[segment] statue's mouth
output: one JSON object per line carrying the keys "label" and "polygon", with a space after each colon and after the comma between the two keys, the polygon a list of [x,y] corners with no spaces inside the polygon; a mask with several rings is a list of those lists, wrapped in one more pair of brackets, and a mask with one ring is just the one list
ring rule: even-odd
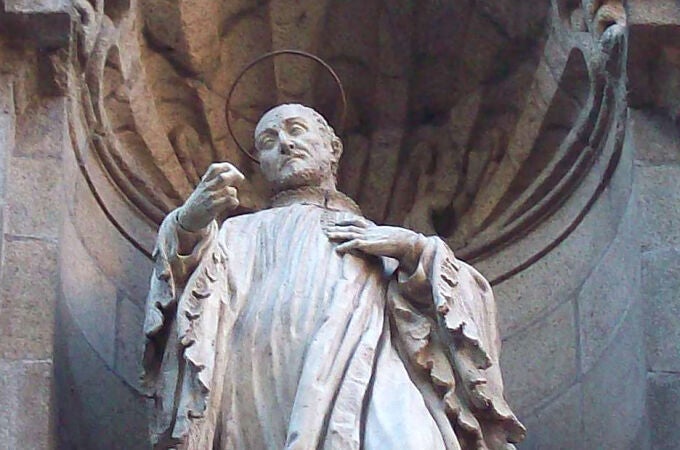
{"label": "statue's mouth", "polygon": [[282,168],[293,163],[297,161],[302,161],[306,159],[306,155],[301,153],[299,154],[292,155],[288,156],[285,160],[283,160],[280,166]]}

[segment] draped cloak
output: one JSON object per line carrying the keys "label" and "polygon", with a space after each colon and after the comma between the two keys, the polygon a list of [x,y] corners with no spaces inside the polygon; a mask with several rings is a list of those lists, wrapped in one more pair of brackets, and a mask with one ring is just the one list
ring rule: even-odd
{"label": "draped cloak", "polygon": [[[471,267],[457,259],[444,242],[429,236],[414,273],[405,273],[395,260],[359,254],[338,254],[322,226],[361,215],[355,204],[341,193],[292,193],[280,196],[271,209],[227,219],[219,229],[215,223],[195,235],[180,229],[173,211],[162,224],[154,253],[155,268],[147,301],[145,325],[144,385],[155,404],[150,436],[156,448],[199,449],[418,449],[512,449],[511,443],[522,441],[525,431],[504,400],[498,360],[500,347],[494,301],[488,282]],[[188,252],[183,247],[187,241],[193,242]]]}

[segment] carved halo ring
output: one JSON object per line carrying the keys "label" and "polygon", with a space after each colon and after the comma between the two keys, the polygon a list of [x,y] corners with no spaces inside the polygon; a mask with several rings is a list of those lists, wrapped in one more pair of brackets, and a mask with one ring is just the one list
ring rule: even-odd
{"label": "carved halo ring", "polygon": [[229,111],[232,97],[238,84],[245,74],[253,67],[264,60],[286,54],[304,57],[312,60],[320,64],[330,73],[337,85],[341,97],[342,107],[340,118],[337,129],[339,135],[341,136],[345,123],[347,108],[347,101],[345,91],[339,77],[330,65],[317,56],[301,50],[285,49],[265,53],[249,63],[243,68],[236,78],[229,91],[226,101],[225,113],[227,128],[232,138],[240,150],[256,163],[259,164],[259,160],[239,142],[232,128]]}

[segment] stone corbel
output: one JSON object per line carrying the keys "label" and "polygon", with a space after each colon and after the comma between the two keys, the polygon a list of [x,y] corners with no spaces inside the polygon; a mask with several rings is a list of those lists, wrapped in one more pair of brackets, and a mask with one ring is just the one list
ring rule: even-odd
{"label": "stone corbel", "polygon": [[73,9],[69,0],[0,0],[0,35],[10,39],[19,41],[23,45],[38,50],[38,67],[41,81],[40,85],[41,93],[48,96],[63,95],[66,91],[66,68],[68,64],[69,46],[71,40],[73,28]]}

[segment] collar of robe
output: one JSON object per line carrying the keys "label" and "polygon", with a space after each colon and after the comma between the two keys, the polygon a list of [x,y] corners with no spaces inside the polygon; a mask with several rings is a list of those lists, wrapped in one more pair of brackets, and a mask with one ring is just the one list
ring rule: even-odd
{"label": "collar of robe", "polygon": [[289,206],[295,204],[306,204],[318,206],[329,210],[350,212],[358,215],[362,215],[360,208],[353,200],[344,194],[338,191],[332,191],[314,187],[303,187],[298,189],[286,190],[277,194],[272,198],[270,203],[272,208]]}

